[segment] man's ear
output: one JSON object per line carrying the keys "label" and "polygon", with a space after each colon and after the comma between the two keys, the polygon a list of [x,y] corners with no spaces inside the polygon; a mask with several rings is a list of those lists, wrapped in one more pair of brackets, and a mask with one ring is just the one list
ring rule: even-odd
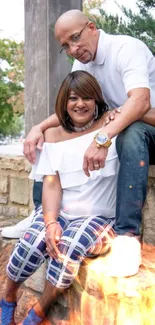
{"label": "man's ear", "polygon": [[96,25],[94,22],[90,21],[89,21],[87,25],[92,31],[93,31],[97,30]]}

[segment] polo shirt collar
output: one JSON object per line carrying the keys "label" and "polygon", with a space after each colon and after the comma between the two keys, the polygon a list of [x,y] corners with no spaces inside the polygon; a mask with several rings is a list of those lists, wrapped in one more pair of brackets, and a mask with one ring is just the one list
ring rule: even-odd
{"label": "polo shirt collar", "polygon": [[100,32],[98,43],[97,51],[95,60],[90,62],[90,64],[91,66],[96,65],[102,65],[104,63],[106,55],[105,51],[106,49],[105,43],[106,33],[102,30],[100,28],[99,32]]}

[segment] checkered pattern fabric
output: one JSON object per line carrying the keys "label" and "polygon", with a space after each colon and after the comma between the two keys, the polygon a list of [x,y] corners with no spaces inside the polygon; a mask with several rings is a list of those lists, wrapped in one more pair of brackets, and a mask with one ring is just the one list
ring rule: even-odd
{"label": "checkered pattern fabric", "polygon": [[111,227],[114,225],[115,219],[108,219],[101,216],[84,218],[83,216],[72,221],[68,220],[61,216],[58,219],[63,230],[62,236],[58,245],[58,247],[62,255],[61,260],[57,260],[50,257],[46,251],[45,234],[45,227],[41,205],[36,211],[32,225],[27,231],[22,239],[17,244],[10,258],[7,268],[7,274],[12,280],[22,282],[25,280],[38,269],[45,260],[47,260],[48,264],[46,277],[48,281],[58,288],[66,288],[70,286],[77,274],[82,260],[87,256],[94,256],[93,251],[97,243],[105,237]]}

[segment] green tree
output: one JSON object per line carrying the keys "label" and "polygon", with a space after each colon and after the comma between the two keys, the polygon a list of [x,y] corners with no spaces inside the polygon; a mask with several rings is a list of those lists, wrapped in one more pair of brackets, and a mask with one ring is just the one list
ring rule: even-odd
{"label": "green tree", "polygon": [[[153,2],[153,1],[141,0],[137,0],[137,4],[139,8],[139,14],[134,13],[130,10],[128,10],[124,7],[122,7],[122,10],[128,19],[128,22],[127,27],[129,32],[128,34],[140,39],[145,42],[152,52],[155,53],[155,19],[152,14],[150,9],[152,8],[151,2],[152,4]],[[155,5],[155,1],[154,1],[154,5]]]}
{"label": "green tree", "polygon": [[150,8],[155,8],[155,0],[138,0],[138,5],[142,5],[144,8],[144,6],[149,9]]}
{"label": "green tree", "polygon": [[0,134],[9,134],[9,127],[11,133],[11,129],[19,115],[23,114],[24,109],[23,96],[24,82],[23,84],[24,76],[24,56],[23,43],[17,43],[14,41],[7,39],[0,39]]}
{"label": "green tree", "polygon": [[[133,13],[131,10],[127,10],[125,7],[121,6],[115,1],[118,6],[122,11],[122,13],[127,17],[127,23],[122,19],[120,19],[117,15],[115,16],[107,14],[101,7],[101,1],[95,0],[97,1],[90,1],[84,2],[84,11],[87,16],[96,23],[97,27],[104,30],[106,32],[112,34],[124,34],[132,36],[140,39],[146,43],[153,53],[155,53],[155,19],[151,13],[151,9],[155,8],[155,0],[137,0],[137,4],[139,8],[139,13],[137,14]],[[100,15],[92,14],[92,9],[98,8]]]}

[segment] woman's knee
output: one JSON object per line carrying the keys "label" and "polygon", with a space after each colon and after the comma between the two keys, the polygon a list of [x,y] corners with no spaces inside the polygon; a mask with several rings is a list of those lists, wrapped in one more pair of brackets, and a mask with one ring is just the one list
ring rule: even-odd
{"label": "woman's knee", "polygon": [[81,245],[80,248],[78,242],[70,241],[69,237],[68,240],[62,238],[58,245],[58,248],[62,256],[67,257],[69,257],[71,260],[76,261],[80,260],[84,254],[84,251]]}

